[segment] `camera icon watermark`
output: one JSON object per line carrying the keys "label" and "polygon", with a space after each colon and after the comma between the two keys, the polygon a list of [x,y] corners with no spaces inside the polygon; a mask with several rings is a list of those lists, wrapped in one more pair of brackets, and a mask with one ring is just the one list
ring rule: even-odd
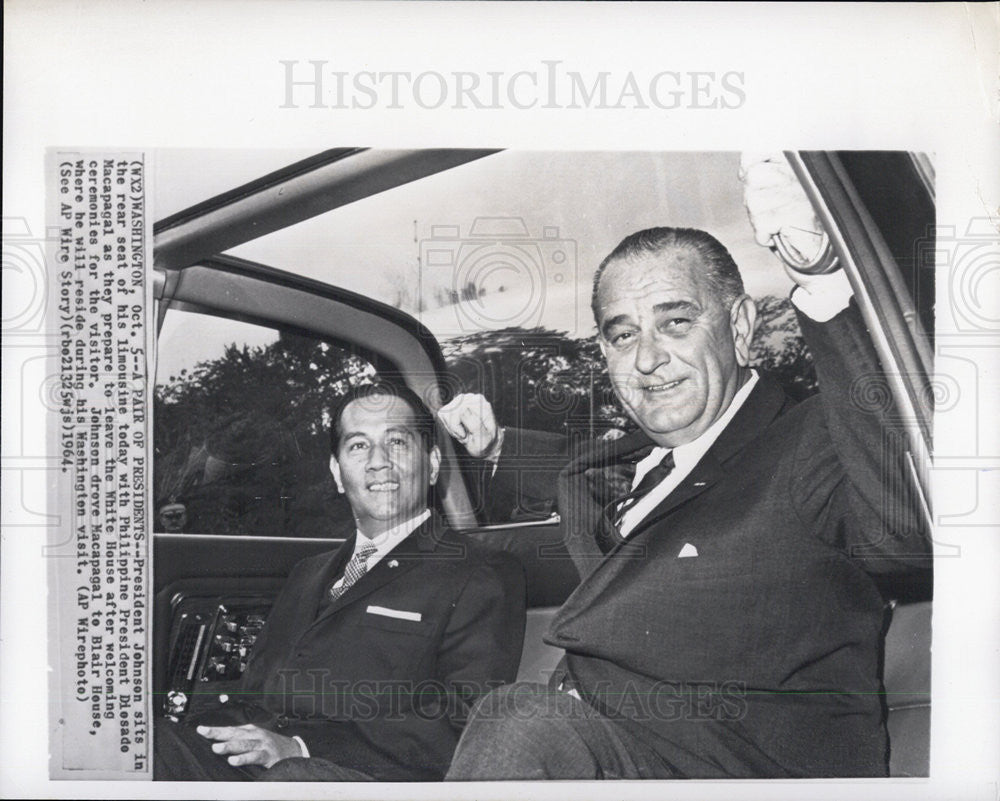
{"label": "camera icon watermark", "polygon": [[440,336],[458,336],[479,331],[508,328],[575,327],[577,312],[577,241],[562,237],[557,227],[543,226],[540,236],[532,236],[522,217],[477,217],[464,236],[459,225],[432,225],[430,237],[420,240],[420,292],[424,318],[434,317],[433,330]]}
{"label": "camera icon watermark", "polygon": [[45,500],[59,468],[58,458],[49,455],[44,437],[38,436],[45,426],[45,411],[49,408],[53,393],[58,394],[59,385],[50,374],[57,351],[57,334],[46,324],[45,313],[50,301],[51,281],[47,269],[46,250],[50,252],[58,238],[58,229],[46,229],[40,237],[24,216],[4,216],[2,222],[2,248],[3,296],[2,311],[3,355],[5,382],[4,403],[5,422],[0,484],[3,488],[5,533],[26,532],[41,528],[51,530],[53,537],[60,534],[61,516],[53,513]]}
{"label": "camera icon watermark", "polygon": [[44,310],[47,302],[48,286],[46,267],[45,247],[47,240],[33,236],[26,219],[22,217],[3,217],[2,252],[4,292],[2,326],[4,334],[33,334],[42,332]]}
{"label": "camera icon watermark", "polygon": [[936,265],[949,282],[950,309],[956,331],[964,333],[994,333],[1000,330],[1000,315],[995,300],[1000,280],[1000,232],[995,221],[985,217],[978,217],[970,220],[963,235],[954,226],[936,225],[933,237],[918,243],[920,263],[932,267]]}

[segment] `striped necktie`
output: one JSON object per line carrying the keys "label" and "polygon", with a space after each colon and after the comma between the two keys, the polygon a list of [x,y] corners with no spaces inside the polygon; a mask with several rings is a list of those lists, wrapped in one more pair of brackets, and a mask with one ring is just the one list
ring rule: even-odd
{"label": "striped necktie", "polygon": [[331,601],[335,601],[340,597],[365,574],[367,560],[377,551],[377,547],[369,540],[359,549],[354,554],[344,569],[342,580],[339,586],[333,584],[329,591],[329,597]]}
{"label": "striped necktie", "polygon": [[673,454],[671,450],[661,461],[646,473],[635,488],[626,494],[617,498],[605,506],[599,520],[595,534],[598,545],[602,553],[608,553],[624,540],[620,528],[625,512],[667,477],[675,467]]}
{"label": "striped necktie", "polygon": [[615,528],[620,528],[625,514],[631,507],[658,485],[672,472],[675,466],[673,451],[671,450],[664,456],[662,460],[651,468],[643,477],[635,489],[615,502],[618,506],[613,519]]}

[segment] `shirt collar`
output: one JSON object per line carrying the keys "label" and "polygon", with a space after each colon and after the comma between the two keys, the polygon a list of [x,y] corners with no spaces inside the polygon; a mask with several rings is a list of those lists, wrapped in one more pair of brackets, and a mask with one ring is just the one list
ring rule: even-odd
{"label": "shirt collar", "polygon": [[355,552],[368,541],[376,546],[378,555],[383,555],[388,552],[425,522],[431,515],[430,509],[425,508],[422,512],[397,525],[373,538],[369,538],[360,531],[356,530]]}

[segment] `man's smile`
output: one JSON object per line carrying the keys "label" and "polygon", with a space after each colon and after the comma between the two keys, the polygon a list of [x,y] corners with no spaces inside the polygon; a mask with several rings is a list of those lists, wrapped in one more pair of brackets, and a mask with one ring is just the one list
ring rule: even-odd
{"label": "man's smile", "polygon": [[657,384],[644,385],[639,388],[646,393],[657,394],[669,392],[679,386],[688,379],[684,378],[681,378],[673,381],[657,383]]}
{"label": "man's smile", "polygon": [[389,492],[393,492],[399,489],[399,481],[380,481],[367,484],[367,489],[372,492],[384,493]]}

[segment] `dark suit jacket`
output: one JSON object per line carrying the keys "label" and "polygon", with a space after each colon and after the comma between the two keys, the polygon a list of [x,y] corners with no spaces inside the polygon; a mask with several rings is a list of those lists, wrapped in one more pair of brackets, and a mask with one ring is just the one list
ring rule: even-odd
{"label": "dark suit jacket", "polygon": [[[525,587],[522,566],[506,554],[487,551],[452,532],[442,530],[436,518],[424,524],[388,554],[333,604],[325,595],[353,552],[353,538],[337,551],[303,560],[294,568],[267,621],[242,681],[241,703],[253,703],[266,712],[253,721],[287,736],[299,735],[313,755],[385,780],[441,779],[448,766],[470,703],[493,687],[515,678],[523,639]],[[394,617],[385,612],[409,613]]]}
{"label": "dark suit jacket", "polygon": [[483,524],[517,523],[535,520],[545,520],[555,513],[558,488],[558,475],[568,459],[568,438],[559,433],[543,432],[507,427],[500,460],[496,465],[470,456],[460,449],[459,463],[477,513],[477,519]]}
{"label": "dark suit jacket", "polygon": [[689,476],[621,543],[605,555],[597,544],[603,505],[613,497],[613,474],[651,442],[642,432],[611,442],[597,442],[572,461],[560,476],[560,505],[567,544],[583,579],[557,615],[545,640],[568,651],[553,681],[577,688],[583,698],[653,747],[683,777],[822,776],[881,776],[887,773],[887,741],[879,676],[885,607],[872,575],[928,564],[929,544],[905,489],[902,464],[874,354],[854,305],[826,324],[800,320],[817,367],[821,394],[797,405],[764,378]]}

